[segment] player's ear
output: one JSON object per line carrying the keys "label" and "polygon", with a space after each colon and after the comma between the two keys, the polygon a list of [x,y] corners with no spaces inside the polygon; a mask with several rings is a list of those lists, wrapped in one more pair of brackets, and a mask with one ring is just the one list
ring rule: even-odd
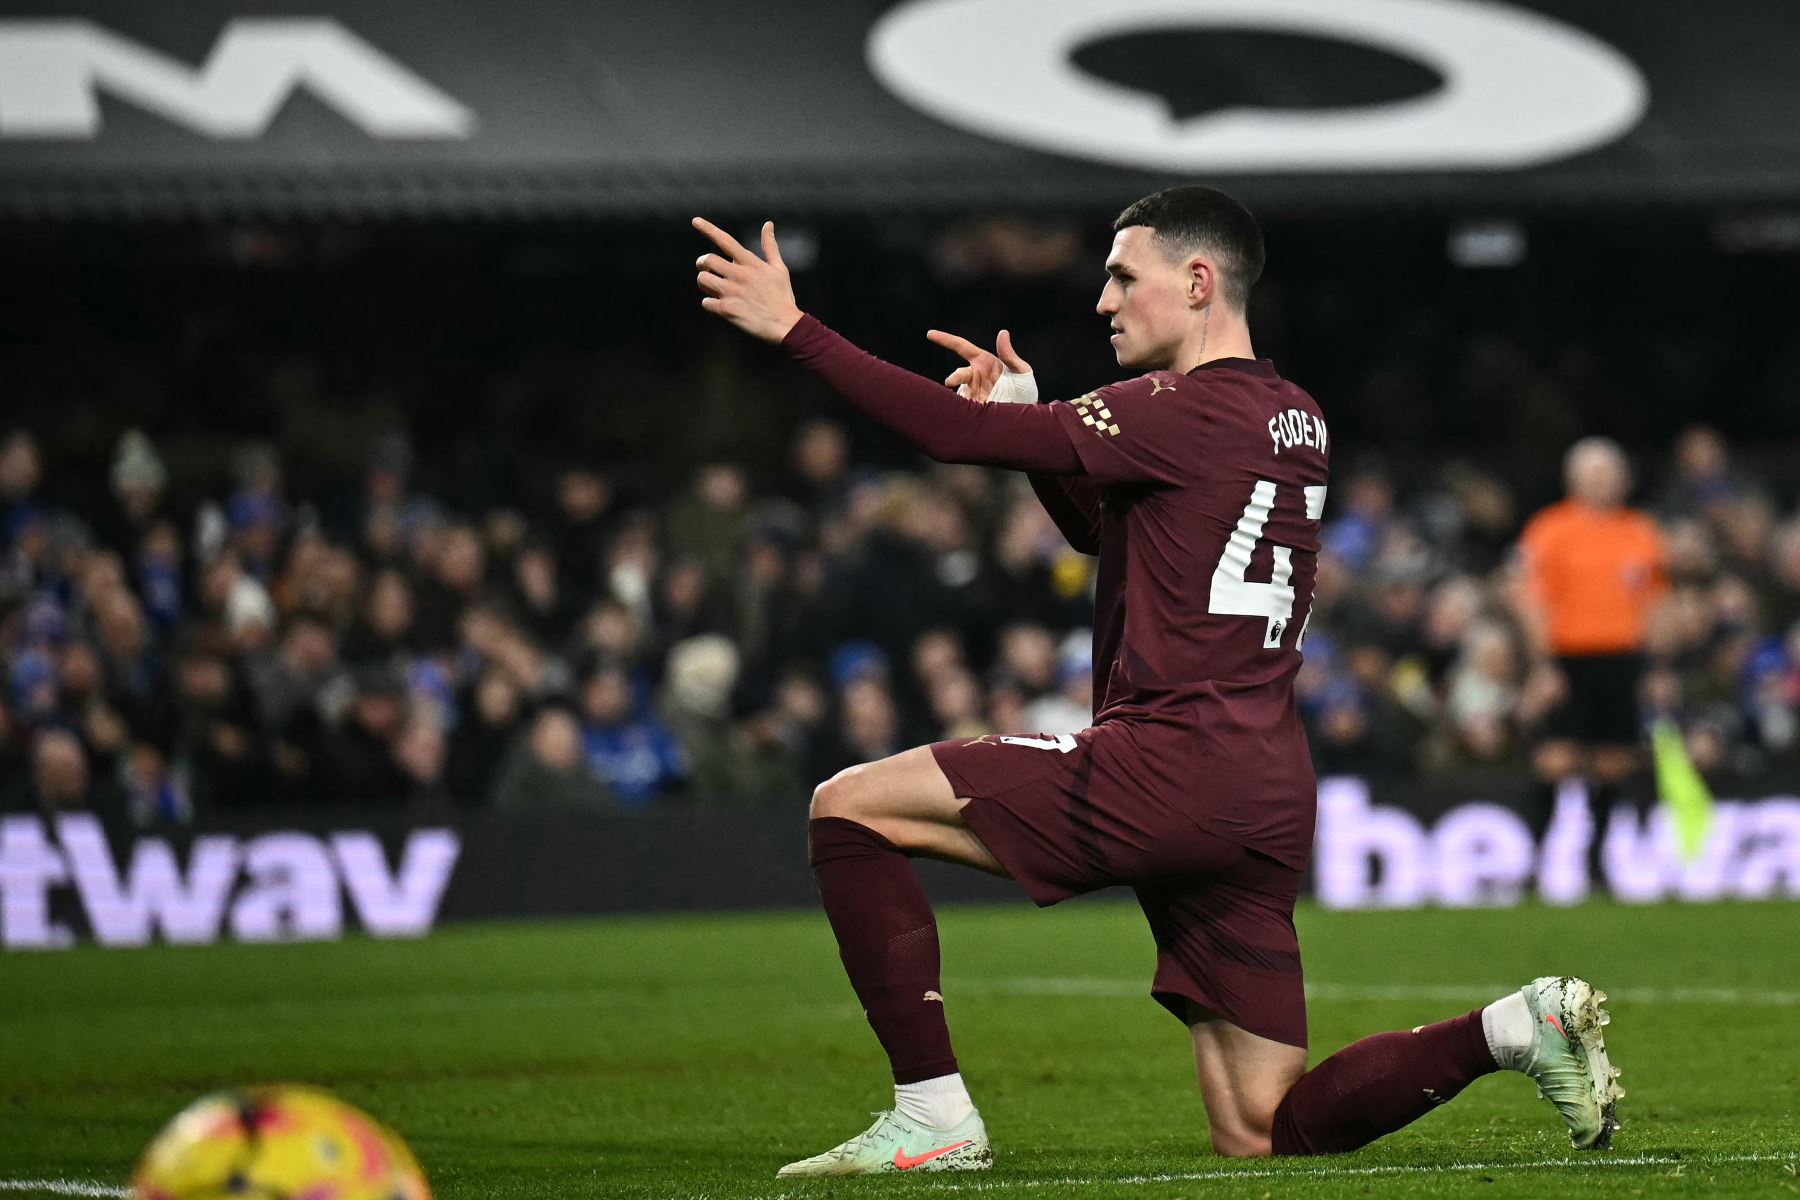
{"label": "player's ear", "polygon": [[1197,309],[1206,305],[1212,298],[1217,284],[1217,274],[1212,261],[1201,255],[1192,255],[1185,264],[1187,298],[1190,307]]}

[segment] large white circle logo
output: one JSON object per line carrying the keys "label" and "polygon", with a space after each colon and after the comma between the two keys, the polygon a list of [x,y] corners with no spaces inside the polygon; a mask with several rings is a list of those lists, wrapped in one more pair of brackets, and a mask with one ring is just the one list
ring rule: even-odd
{"label": "large white circle logo", "polygon": [[[885,13],[870,31],[867,50],[871,70],[885,86],[908,103],[953,126],[1052,152],[1143,168],[1269,172],[1521,168],[1576,154],[1615,139],[1638,123],[1647,105],[1647,86],[1633,63],[1597,37],[1538,13],[1484,0],[1038,0],[910,0]],[[1426,96],[1375,105],[1308,110],[1239,108],[1179,120],[1158,98],[1087,75],[1069,61],[1075,48],[1104,37],[1175,28],[1255,30],[1331,38],[1409,56],[1438,71],[1445,83]]]}

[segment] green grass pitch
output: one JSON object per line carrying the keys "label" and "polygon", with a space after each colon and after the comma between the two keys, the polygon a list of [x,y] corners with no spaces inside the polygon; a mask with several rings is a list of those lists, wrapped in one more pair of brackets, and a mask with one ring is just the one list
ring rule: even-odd
{"label": "green grass pitch", "polygon": [[1329,1159],[1231,1162],[1210,1155],[1184,1031],[1146,996],[1150,940],[1135,906],[1101,900],[1037,914],[1026,906],[950,909],[941,915],[946,993],[963,1068],[994,1137],[997,1162],[991,1173],[778,1184],[776,1167],[848,1137],[891,1100],[883,1062],[844,979],[819,913],[629,919],[449,928],[424,941],[68,952],[0,958],[0,1196],[58,1196],[32,1179],[120,1188],[146,1138],[191,1097],[220,1085],[280,1079],[320,1083],[389,1120],[412,1142],[441,1198],[872,1196],[885,1191],[1019,1197],[1708,1196],[1800,1197],[1800,904],[1347,914],[1302,910],[1315,1059],[1362,1035],[1450,1016],[1541,973],[1582,972],[1613,995],[1609,1045],[1628,1091],[1613,1152],[1573,1157],[1553,1112],[1519,1075],[1484,1078],[1449,1106],[1361,1153]]}

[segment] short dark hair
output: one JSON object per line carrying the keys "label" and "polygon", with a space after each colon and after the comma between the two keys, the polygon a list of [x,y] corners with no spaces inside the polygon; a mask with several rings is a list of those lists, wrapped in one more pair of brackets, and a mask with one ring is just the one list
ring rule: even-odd
{"label": "short dark hair", "polygon": [[1166,189],[1140,199],[1122,211],[1111,227],[1115,233],[1135,225],[1153,229],[1156,243],[1172,257],[1204,249],[1220,258],[1222,298],[1233,307],[1242,310],[1264,267],[1265,255],[1262,231],[1247,207],[1225,192],[1207,186],[1191,185]]}

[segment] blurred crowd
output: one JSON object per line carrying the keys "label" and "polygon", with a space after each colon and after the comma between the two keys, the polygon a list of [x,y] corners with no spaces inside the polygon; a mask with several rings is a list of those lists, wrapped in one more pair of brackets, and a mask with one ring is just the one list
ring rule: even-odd
{"label": "blurred crowd", "polygon": [[[1298,686],[1321,770],[1425,773],[1524,770],[1556,709],[1569,700],[1569,680],[1530,635],[1535,605],[1517,540],[1525,514],[1500,480],[1454,463],[1407,494],[1379,471],[1350,471],[1328,507],[1314,621]],[[1630,503],[1654,520],[1661,561],[1638,648],[1634,703],[1640,735],[1661,719],[1680,729],[1695,765],[1717,777],[1746,780],[1800,761],[1800,516],[1782,511],[1769,484],[1734,468],[1727,443],[1709,427],[1683,431],[1665,459],[1647,464]]]}
{"label": "blurred crowd", "polygon": [[[845,428],[828,418],[800,424],[782,470],[756,479],[730,461],[709,462],[660,491],[575,459],[549,468],[543,503],[475,512],[414,489],[413,448],[399,433],[375,439],[356,501],[292,494],[272,446],[248,442],[234,454],[231,487],[212,497],[178,490],[154,441],[136,430],[116,440],[107,490],[72,506],[43,498],[44,455],[30,431],[13,430],[0,445],[0,810],[98,809],[147,826],[267,804],[626,810],[673,804],[792,809],[835,770],[928,741],[992,731],[1069,732],[1089,724],[1092,561],[1067,548],[1019,475],[966,467],[867,468],[853,461]],[[1403,482],[1370,461],[1340,464],[1327,510],[1315,605],[1297,690],[1321,771],[1417,775],[1524,768],[1559,685],[1525,638],[1516,540],[1528,513],[1507,483],[1466,463]],[[1649,617],[1639,699],[1642,717],[1677,720],[1701,768],[1752,776],[1800,759],[1800,523],[1760,481],[1738,471],[1717,434],[1697,427],[1642,472],[1633,497],[1661,526],[1669,585]]]}

